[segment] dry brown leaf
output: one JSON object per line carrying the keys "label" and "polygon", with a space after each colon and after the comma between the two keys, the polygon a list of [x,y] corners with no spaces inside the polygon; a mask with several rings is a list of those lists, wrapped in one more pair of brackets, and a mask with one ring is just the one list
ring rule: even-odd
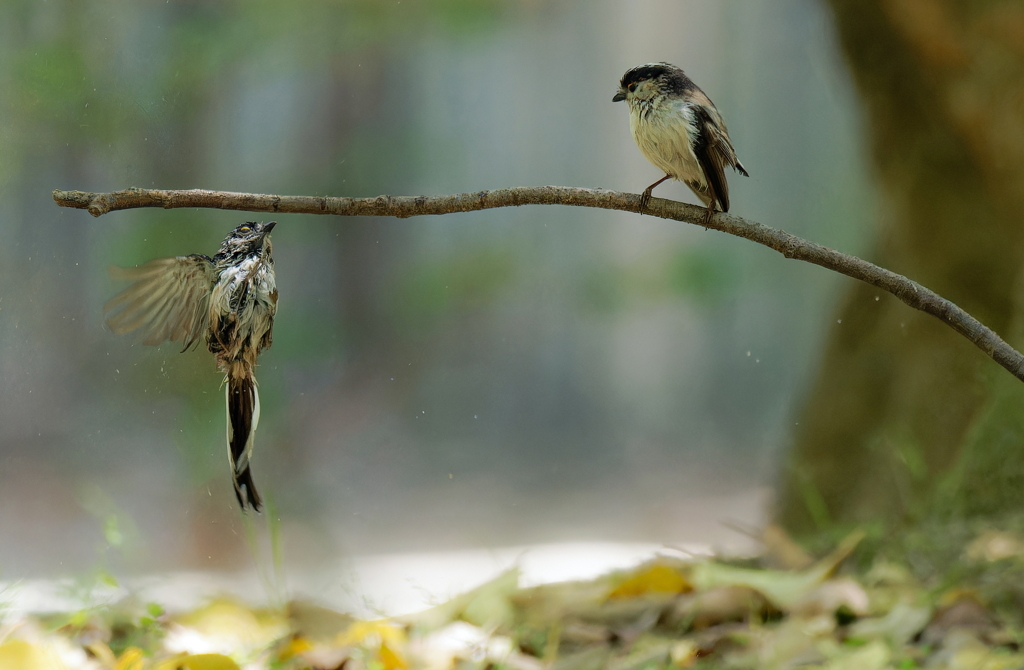
{"label": "dry brown leaf", "polygon": [[854,579],[843,577],[829,580],[817,586],[794,603],[790,613],[795,616],[811,617],[824,614],[831,615],[843,608],[852,614],[861,617],[866,616],[869,612],[869,597],[864,588]]}
{"label": "dry brown leaf", "polygon": [[665,623],[670,629],[678,631],[700,630],[725,623],[753,620],[762,621],[778,613],[765,596],[758,591],[741,584],[714,588],[681,596],[674,601],[665,613]]}
{"label": "dry brown leaf", "polygon": [[780,526],[776,524],[768,524],[763,530],[760,538],[765,550],[762,560],[763,564],[770,568],[786,570],[802,570],[811,566],[815,560],[806,551],[790,538],[789,534]]}
{"label": "dry brown leaf", "polygon": [[864,532],[859,530],[847,536],[833,552],[806,570],[797,572],[766,570],[736,567],[713,561],[705,561],[696,564],[690,574],[691,583],[699,590],[706,590],[714,587],[735,585],[748,587],[760,591],[777,607],[786,611],[831,575],[850,554],[864,537]]}
{"label": "dry brown leaf", "polygon": [[1024,540],[1012,532],[993,530],[988,530],[983,532],[965,548],[965,556],[970,560],[978,562],[984,561],[991,562],[1013,557],[1024,556]]}

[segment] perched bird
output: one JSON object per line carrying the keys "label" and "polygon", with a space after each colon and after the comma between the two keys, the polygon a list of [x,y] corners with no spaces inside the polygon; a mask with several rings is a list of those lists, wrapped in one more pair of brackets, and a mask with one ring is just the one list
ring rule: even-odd
{"label": "perched bird", "polygon": [[737,158],[723,120],[714,104],[678,67],[665,63],[652,63],[632,68],[623,75],[613,101],[626,101],[629,107],[631,133],[644,156],[665,173],[664,177],[647,187],[641,196],[640,213],[644,211],[650,199],[653,188],[670,178],[685,182],[708,209],[706,220],[710,221],[716,207],[725,213],[730,208],[725,166],[732,167],[745,176],[750,176]]}
{"label": "perched bird", "polygon": [[226,237],[213,258],[199,254],[157,259],[132,268],[112,268],[111,273],[117,278],[134,281],[132,285],[111,299],[104,308],[111,331],[120,334],[138,330],[145,345],[156,345],[166,341],[182,342],[186,351],[203,337],[220,370],[225,373],[228,453],[236,496],[243,510],[250,506],[259,513],[262,503],[253,482],[250,466],[255,434],[260,414],[260,403],[254,373],[260,351],[271,346],[273,325],[278,299],[271,244],[268,235],[277,222],[264,223],[247,222],[239,225]]}

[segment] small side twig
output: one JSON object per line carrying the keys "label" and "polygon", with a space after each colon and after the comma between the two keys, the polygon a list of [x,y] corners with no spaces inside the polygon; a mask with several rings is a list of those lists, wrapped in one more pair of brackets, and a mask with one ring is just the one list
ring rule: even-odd
{"label": "small side twig", "polygon": [[[165,190],[133,188],[110,193],[95,193],[54,190],[53,197],[59,206],[86,209],[96,217],[113,211],[144,207],[183,208],[213,208],[257,212],[314,214],[344,216],[391,216],[401,218],[424,215],[437,215],[523,205],[566,205],[638,212],[640,195],[605,190],[553,186],[509,188],[442,196],[380,196],[373,198],[269,195],[198,190]],[[734,215],[719,213],[707,221],[705,208],[653,197],[643,212],[647,215],[699,225],[744,238],[778,251],[788,258],[809,262],[870,284],[890,293],[911,307],[934,316],[965,337],[1017,378],[1024,381],[1024,357],[990,329],[955,304],[912,280],[861,259]]]}

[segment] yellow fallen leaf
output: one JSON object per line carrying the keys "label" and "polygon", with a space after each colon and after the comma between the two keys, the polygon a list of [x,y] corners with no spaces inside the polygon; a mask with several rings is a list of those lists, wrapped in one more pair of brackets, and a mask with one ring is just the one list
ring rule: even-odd
{"label": "yellow fallen leaf", "polygon": [[259,638],[261,633],[261,625],[257,617],[248,607],[228,599],[217,599],[194,611],[176,618],[178,623],[213,637],[224,635],[232,638],[243,637]]}
{"label": "yellow fallen leaf", "polygon": [[61,661],[53,652],[22,640],[11,640],[0,644],[0,670],[65,670],[66,666]]}
{"label": "yellow fallen leaf", "polygon": [[176,617],[166,625],[166,635],[163,641],[164,649],[170,653],[204,654],[209,653],[232,654],[245,658],[270,646],[289,632],[289,622],[279,614],[256,611],[229,599],[218,599],[192,612]]}
{"label": "yellow fallen leaf", "polygon": [[646,569],[624,581],[612,590],[608,595],[608,599],[619,599],[632,598],[652,593],[685,593],[693,590],[693,586],[679,570],[670,566],[662,564],[657,564]]}
{"label": "yellow fallen leaf", "polygon": [[344,631],[337,636],[336,641],[337,646],[357,645],[375,648],[387,643],[394,645],[402,645],[406,639],[402,628],[389,620],[382,619],[369,621],[356,621]]}
{"label": "yellow fallen leaf", "polygon": [[278,652],[278,656],[280,660],[288,660],[295,656],[302,654],[314,648],[314,646],[306,637],[296,636],[289,640]]}
{"label": "yellow fallen leaf", "polygon": [[145,663],[145,659],[142,650],[136,647],[129,647],[118,657],[114,666],[114,670],[143,670]]}
{"label": "yellow fallen leaf", "polygon": [[407,670],[408,664],[401,654],[394,650],[386,643],[382,643],[378,652],[380,664],[383,664],[384,670]]}
{"label": "yellow fallen leaf", "polygon": [[172,657],[163,660],[153,666],[152,670],[241,670],[240,666],[230,657],[220,654],[177,654]]}
{"label": "yellow fallen leaf", "polygon": [[241,670],[237,663],[229,657],[221,654],[197,654],[184,657],[178,661],[179,666],[185,670]]}

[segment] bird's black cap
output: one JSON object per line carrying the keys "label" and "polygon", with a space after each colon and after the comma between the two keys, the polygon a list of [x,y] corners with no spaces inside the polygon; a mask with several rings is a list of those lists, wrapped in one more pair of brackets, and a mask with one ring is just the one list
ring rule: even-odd
{"label": "bird's black cap", "polygon": [[670,64],[662,62],[663,63],[651,63],[635,67],[627,71],[620,80],[620,91],[612,98],[615,102],[625,100],[625,90],[632,84],[662,77],[668,89],[668,94],[681,94],[696,87],[680,68]]}

